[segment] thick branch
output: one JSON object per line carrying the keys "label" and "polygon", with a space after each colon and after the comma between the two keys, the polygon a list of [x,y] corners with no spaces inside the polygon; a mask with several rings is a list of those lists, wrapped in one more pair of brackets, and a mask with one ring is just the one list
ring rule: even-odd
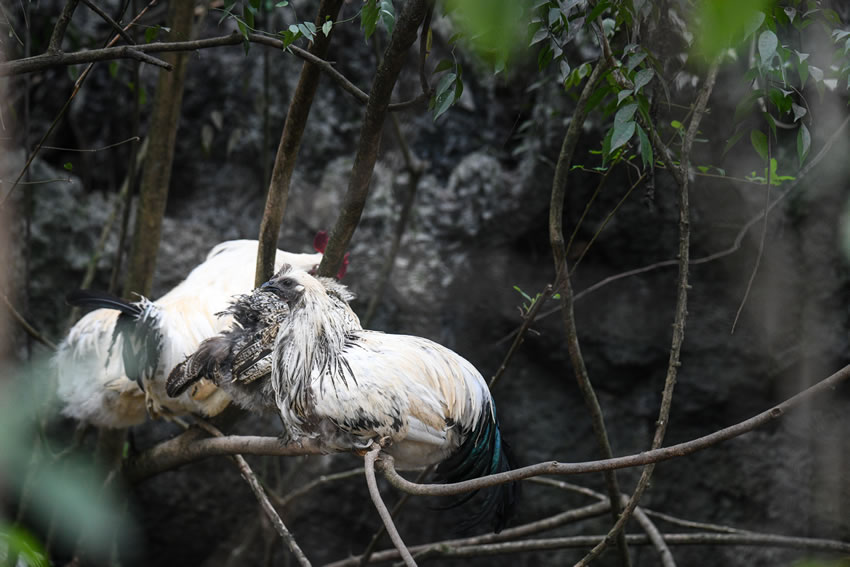
{"label": "thick branch", "polygon": [[211,456],[239,454],[274,455],[282,456],[315,455],[327,453],[318,443],[304,442],[300,444],[287,445],[276,437],[246,436],[232,436],[198,439],[200,431],[193,428],[172,439],[160,443],[128,461],[125,466],[125,478],[130,482],[138,482],[165,471]]}
{"label": "thick branch", "polygon": [[381,138],[381,134],[391,95],[409,48],[416,39],[418,29],[432,5],[431,0],[408,0],[402,9],[382,61],[378,67],[367,103],[356,154],[341,212],[333,229],[319,269],[319,275],[332,276],[337,273],[364,208]]}
{"label": "thick branch", "polygon": [[[280,229],[287,204],[290,183],[301,142],[320,77],[320,68],[312,62],[305,62],[302,67],[298,82],[290,103],[273,168],[259,233],[259,245],[255,277],[255,285],[259,286],[272,276]],[[316,26],[321,27],[326,18],[336,20],[343,0],[322,0],[316,18]],[[331,35],[317,34],[310,48],[310,54],[321,60],[327,53],[330,43]]]}
{"label": "thick branch", "polygon": [[68,25],[80,0],[68,0],[65,5],[62,12],[59,17],[55,26],[49,42],[47,51],[50,53],[56,53],[61,51],[61,45]]}
{"label": "thick branch", "polygon": [[[170,54],[166,56],[174,66],[172,74],[160,70],[148,134],[149,146],[147,158],[141,179],[139,203],[131,254],[129,260],[123,295],[129,298],[134,292],[144,296],[150,296],[160,240],[162,221],[166,207],[184,87],[184,82],[188,58],[187,54]],[[169,6],[169,20],[172,32],[178,38],[188,38],[191,34],[194,12],[192,3],[175,2]]]}

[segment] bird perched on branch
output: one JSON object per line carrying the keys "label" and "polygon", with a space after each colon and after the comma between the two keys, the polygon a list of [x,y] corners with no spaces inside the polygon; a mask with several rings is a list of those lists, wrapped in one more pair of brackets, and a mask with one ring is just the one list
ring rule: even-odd
{"label": "bird perched on branch", "polygon": [[[178,398],[169,398],[165,391],[165,381],[171,369],[196,349],[202,341],[230,327],[233,317],[216,317],[217,313],[226,310],[233,296],[252,290],[258,243],[255,239],[223,242],[214,247],[204,262],[195,268],[180,284],[156,301],[144,299],[131,303],[109,295],[85,291],[69,294],[69,304],[99,308],[84,316],[71,330],[60,346],[54,359],[58,377],[58,396],[64,403],[63,414],[101,427],[122,428],[143,423],[147,413],[154,417],[198,413],[211,416],[221,412],[230,402],[229,396],[207,380],[200,381]],[[277,250],[275,266],[287,263],[309,270],[315,268],[321,260],[321,254],[295,254]]]}
{"label": "bird perched on branch", "polygon": [[[465,359],[445,347],[424,338],[364,330],[347,302],[349,295],[344,285],[315,277],[296,267],[285,266],[257,292],[273,293],[287,308],[275,333],[270,382],[253,398],[234,398],[247,407],[274,407],[281,417],[289,440],[317,439],[330,451],[366,451],[374,442],[382,445],[385,452],[393,456],[398,468],[421,468],[437,464],[436,474],[445,481],[455,482],[510,470],[511,466],[499,428],[493,400],[481,374]],[[494,530],[499,531],[505,524],[515,504],[516,485],[508,484],[486,489],[483,506],[470,523],[492,516]],[[168,392],[178,396],[204,373],[187,373],[178,366],[168,379]],[[223,388],[240,387],[240,375],[212,372]],[[203,350],[191,356],[186,364],[201,369],[212,362]]]}

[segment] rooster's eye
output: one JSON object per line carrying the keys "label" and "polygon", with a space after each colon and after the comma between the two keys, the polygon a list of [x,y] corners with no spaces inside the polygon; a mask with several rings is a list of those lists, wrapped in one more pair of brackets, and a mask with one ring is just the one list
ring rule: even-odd
{"label": "rooster's eye", "polygon": [[292,279],[287,278],[287,279],[282,280],[281,285],[284,287],[289,288],[293,286],[294,282]]}

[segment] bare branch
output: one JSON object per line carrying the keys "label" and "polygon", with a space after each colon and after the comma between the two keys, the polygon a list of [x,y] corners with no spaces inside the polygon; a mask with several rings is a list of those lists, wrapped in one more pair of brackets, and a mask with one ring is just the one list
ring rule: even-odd
{"label": "bare branch", "polygon": [[98,6],[91,0],[81,0],[85,5],[99,16],[111,26],[116,33],[124,39],[127,43],[132,45],[136,43],[130,35],[108,14]]}
{"label": "bare branch", "polygon": [[357,147],[358,147],[340,214],[332,231],[318,271],[319,275],[332,276],[337,273],[364,208],[374,167],[377,157],[384,122],[390,98],[408,51],[417,36],[417,32],[431,7],[431,0],[407,0],[398,17],[383,59],[377,69],[366,107]]}
{"label": "bare branch", "polygon": [[[271,503],[265,491],[250,466],[240,454],[230,455],[238,468],[241,475],[246,481],[260,504],[261,508],[276,531],[302,567],[311,567],[311,563],[303,552]],[[197,419],[198,425],[216,438],[224,438],[223,433],[213,425],[201,419]]]}
{"label": "bare branch", "polygon": [[[581,93],[571,121],[563,140],[553,179],[549,216],[549,234],[556,273],[562,276],[556,284],[556,290],[561,292],[561,312],[570,360],[577,383],[590,416],[597,443],[603,458],[611,458],[613,454],[608,438],[602,410],[590,380],[580,347],[574,313],[573,293],[569,273],[563,226],[564,204],[573,155],[579,139],[581,130],[588,113],[587,103],[608,66],[605,61],[599,60],[593,69]],[[619,501],[620,491],[614,470],[605,472],[605,481],[611,504],[611,512],[615,523],[619,514]],[[624,538],[619,538],[618,545],[622,565],[629,567],[630,559]]]}
{"label": "bare branch", "polygon": [[[690,223],[688,186],[690,161],[690,151],[716,79],[719,65],[715,62],[711,67],[696,100],[694,112],[682,145],[680,176],[682,180],[680,187],[679,230],[679,271],[677,287],[677,295],[671,349],[656,429],[651,448],[658,449],[663,443],[669,419],[674,389],[680,364],[680,355],[687,315],[689,254],[690,248]],[[601,554],[609,543],[613,541],[618,534],[622,533],[630,516],[635,509],[643,493],[648,486],[654,470],[654,462],[645,466],[634,492],[629,499],[620,516],[606,538],[591,550],[576,566],[585,567]],[[662,558],[666,557],[662,551]]]}
{"label": "bare branch", "polygon": [[[796,548],[814,551],[823,551],[843,553],[850,553],[850,543],[832,540],[809,538],[800,538],[763,534],[677,533],[662,535],[669,545],[682,545],[763,546]],[[597,535],[538,539],[457,547],[442,546],[433,548],[432,554],[444,557],[474,557],[573,548],[586,548],[598,543],[605,536]],[[643,534],[631,534],[626,536],[627,543],[631,545],[652,545],[650,538]]]}
{"label": "bare branch", "polygon": [[15,308],[11,303],[5,293],[1,294],[4,305],[5,304],[9,311],[15,319],[32,338],[53,350],[56,350],[57,345],[48,339],[27,321]]}
{"label": "bare branch", "polygon": [[176,437],[160,443],[128,461],[125,466],[125,478],[130,482],[138,482],[157,474],[203,458],[220,455],[241,454],[275,455],[282,456],[316,455],[328,453],[318,443],[310,441],[292,444],[286,444],[278,437],[244,436],[227,436],[219,438],[197,439],[199,431],[194,427]]}
{"label": "bare branch", "polygon": [[579,463],[560,463],[556,461],[545,462],[475,479],[452,484],[435,484],[423,485],[410,482],[399,475],[393,468],[391,458],[385,455],[379,463],[388,481],[400,490],[419,495],[435,495],[444,496],[462,493],[545,474],[567,475],[594,472],[645,465],[688,455],[744,434],[782,417],[786,412],[814,395],[834,389],[850,377],[850,364],[826,378],[769,409],[741,422],[687,442],[623,457]]}
{"label": "bare branch", "polygon": [[[523,317],[523,322],[517,333],[513,342],[496,372],[488,384],[491,391],[505,371],[514,354],[522,343],[526,333],[537,316],[544,303],[551,298],[554,292],[554,287],[549,283],[538,296],[529,310]],[[561,278],[559,276],[556,281]]]}
{"label": "bare branch", "polygon": [[[313,61],[309,60],[302,65],[298,83],[291,99],[276,155],[269,185],[258,237],[259,243],[257,262],[255,272],[255,285],[259,286],[273,275],[278,238],[288,199],[290,184],[301,142],[320,78],[320,67]],[[315,22],[316,26],[320,28],[326,17],[336,21],[343,0],[322,0],[319,6]],[[328,51],[332,35],[317,34],[311,45],[311,55],[320,61]]]}
{"label": "bare branch", "polygon": [[[84,71],[83,71],[75,82],[73,91],[60,110],[58,114],[51,123],[47,131],[42,137],[34,150],[30,154],[26,162],[9,190],[0,200],[0,207],[2,207],[26,174],[41,148],[64,116],[92,69],[94,64],[90,62]],[[158,0],[152,0],[124,27],[125,31],[135,24]],[[107,48],[115,44],[120,36],[114,36],[107,45]],[[7,64],[0,64],[0,76],[4,75]]]}
{"label": "bare branch", "polygon": [[[409,549],[418,558],[424,558],[434,553],[435,549],[445,545],[454,546],[474,545],[497,542],[507,541],[554,529],[561,526],[601,515],[609,511],[610,507],[607,500],[579,508],[565,511],[546,518],[504,530],[497,534],[493,533],[470,537],[454,539],[414,546]],[[383,562],[400,558],[397,549],[389,549],[374,553],[371,557],[374,562]],[[349,558],[325,565],[325,567],[354,567],[361,565],[362,555]]]}
{"label": "bare branch", "polygon": [[273,492],[270,493],[270,497],[278,507],[283,508],[289,505],[292,501],[304,495],[314,489],[326,483],[338,481],[360,476],[366,471],[362,466],[348,471],[326,475],[322,475],[297,489],[290,492],[283,496],[280,496]]}
{"label": "bare branch", "polygon": [[79,0],[68,0],[65,5],[62,12],[59,17],[55,26],[48,45],[47,51],[50,53],[57,53],[61,51],[61,45],[68,25],[78,4]]}
{"label": "bare branch", "polygon": [[394,545],[399,552],[404,562],[407,567],[416,567],[416,563],[400,536],[389,512],[381,497],[377,484],[375,473],[375,461],[381,450],[381,446],[376,443],[372,449],[364,456],[366,481],[374,504]]}

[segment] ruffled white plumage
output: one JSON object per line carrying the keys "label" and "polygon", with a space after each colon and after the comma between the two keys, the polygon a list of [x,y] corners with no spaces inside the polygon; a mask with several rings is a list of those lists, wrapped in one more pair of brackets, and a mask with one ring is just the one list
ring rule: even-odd
{"label": "ruffled white plumage", "polygon": [[[153,416],[197,413],[212,416],[223,410],[230,401],[230,397],[208,381],[202,380],[178,398],[169,398],[165,392],[165,381],[171,369],[197,348],[201,341],[230,327],[233,318],[215,316],[227,308],[234,295],[250,291],[253,287],[253,277],[258,245],[257,240],[236,240],[222,243],[213,248],[204,262],[195,268],[182,282],[151,305],[161,334],[161,349],[154,374],[144,381],[145,391],[127,377],[121,355],[122,337],[117,337],[113,346],[113,333],[119,312],[112,309],[98,309],[87,314],[74,326],[60,345],[54,360],[58,378],[58,396],[64,404],[63,414],[102,427],[121,428],[143,423],[148,412]],[[308,270],[320,262],[321,254],[295,254],[278,250],[275,261],[276,269],[286,262]]]}

